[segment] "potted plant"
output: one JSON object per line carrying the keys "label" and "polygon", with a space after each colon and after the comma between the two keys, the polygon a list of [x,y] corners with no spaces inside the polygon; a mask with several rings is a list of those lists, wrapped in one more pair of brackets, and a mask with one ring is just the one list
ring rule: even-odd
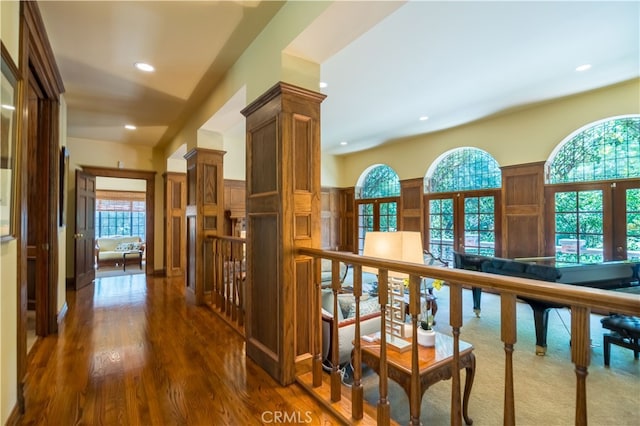
{"label": "potted plant", "polygon": [[[417,339],[419,344],[425,346],[430,347],[435,346],[435,340],[436,334],[434,329],[433,331],[434,317],[429,308],[431,306],[426,299],[428,292],[426,286],[426,281],[423,280],[424,287],[422,294],[425,294],[425,300],[420,302],[422,307],[423,307],[421,315],[420,326],[417,331]],[[442,287],[443,281],[436,278],[432,284],[434,289],[438,290]]]}

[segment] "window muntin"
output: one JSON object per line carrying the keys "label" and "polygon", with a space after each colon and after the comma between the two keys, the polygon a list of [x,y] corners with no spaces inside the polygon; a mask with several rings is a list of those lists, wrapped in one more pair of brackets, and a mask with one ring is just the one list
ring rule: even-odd
{"label": "window muntin", "polygon": [[549,168],[548,181],[553,184],[558,183],[581,182],[621,179],[640,177],[640,117],[625,117],[605,120],[582,129],[567,138],[552,157]]}
{"label": "window muntin", "polygon": [[435,193],[496,188],[501,188],[501,172],[498,164],[492,156],[486,152],[476,148],[465,147],[451,151],[437,161],[435,168],[425,182],[425,192]]}

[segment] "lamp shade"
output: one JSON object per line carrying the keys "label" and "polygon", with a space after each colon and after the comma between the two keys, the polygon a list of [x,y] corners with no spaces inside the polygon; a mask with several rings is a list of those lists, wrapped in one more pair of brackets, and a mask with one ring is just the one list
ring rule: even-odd
{"label": "lamp shade", "polygon": [[[372,232],[365,233],[365,238],[363,254],[364,256],[381,258],[387,260],[392,260],[423,264],[424,258],[421,233],[409,231],[389,232]],[[407,274],[401,273],[394,271],[389,271],[389,276],[397,278],[407,278]],[[363,267],[363,271],[377,274],[377,268]]]}

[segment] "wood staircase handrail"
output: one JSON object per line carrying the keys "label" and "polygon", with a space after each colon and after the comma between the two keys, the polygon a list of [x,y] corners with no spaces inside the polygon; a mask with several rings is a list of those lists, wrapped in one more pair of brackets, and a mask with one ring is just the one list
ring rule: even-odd
{"label": "wood staircase handrail", "polygon": [[378,268],[438,279],[466,286],[495,290],[499,293],[505,292],[514,293],[521,297],[533,298],[538,300],[558,303],[570,306],[587,306],[593,309],[615,312],[629,315],[640,316],[640,302],[637,296],[625,293],[554,282],[549,282],[517,277],[485,273],[474,271],[423,265],[399,261],[368,257],[347,253],[343,253],[312,248],[298,248],[298,254],[340,261],[350,264]]}

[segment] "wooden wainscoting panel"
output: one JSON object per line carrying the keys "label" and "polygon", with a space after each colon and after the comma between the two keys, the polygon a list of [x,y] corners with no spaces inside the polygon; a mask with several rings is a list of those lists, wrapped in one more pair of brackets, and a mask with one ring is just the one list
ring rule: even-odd
{"label": "wooden wainscoting panel", "polygon": [[502,257],[510,258],[543,256],[545,243],[544,197],[544,162],[540,162],[521,165],[502,167],[502,191],[501,196],[502,202]]}
{"label": "wooden wainscoting panel", "polygon": [[250,154],[251,158],[261,159],[251,163],[253,167],[249,170],[250,178],[247,188],[249,195],[253,195],[263,193],[270,193],[278,191],[278,172],[277,168],[278,162],[276,132],[277,120],[275,117],[252,131],[251,135]]}
{"label": "wooden wainscoting panel", "polygon": [[401,194],[399,206],[399,218],[400,220],[399,229],[406,231],[413,231],[422,232],[424,216],[423,209],[424,199],[423,186],[424,178],[416,178],[414,179],[404,180],[400,182],[401,186]]}
{"label": "wooden wainscoting panel", "polygon": [[356,218],[355,205],[355,190],[354,186],[349,188],[343,188],[339,190],[339,211],[340,215],[339,226],[339,249],[345,251],[353,252],[355,253],[357,249],[356,244],[357,238],[356,234],[357,230],[355,222]]}
{"label": "wooden wainscoting panel", "polygon": [[252,243],[248,248],[248,255],[252,260],[249,265],[251,278],[248,282],[249,287],[247,291],[251,302],[251,307],[248,313],[248,327],[247,331],[252,340],[247,346],[247,353],[254,358],[259,351],[254,350],[252,343],[259,342],[260,346],[269,350],[277,358],[279,353],[278,338],[280,319],[280,312],[279,308],[281,303],[279,282],[281,278],[279,267],[279,231],[278,218],[276,214],[249,215],[249,235],[260,235],[260,238],[252,239]]}
{"label": "wooden wainscoting panel", "polygon": [[165,263],[164,268],[166,276],[170,277],[183,276],[186,265],[186,223],[185,219],[186,205],[186,173],[168,172],[164,174],[165,184],[165,234],[164,232],[165,242],[164,246],[165,254]]}

